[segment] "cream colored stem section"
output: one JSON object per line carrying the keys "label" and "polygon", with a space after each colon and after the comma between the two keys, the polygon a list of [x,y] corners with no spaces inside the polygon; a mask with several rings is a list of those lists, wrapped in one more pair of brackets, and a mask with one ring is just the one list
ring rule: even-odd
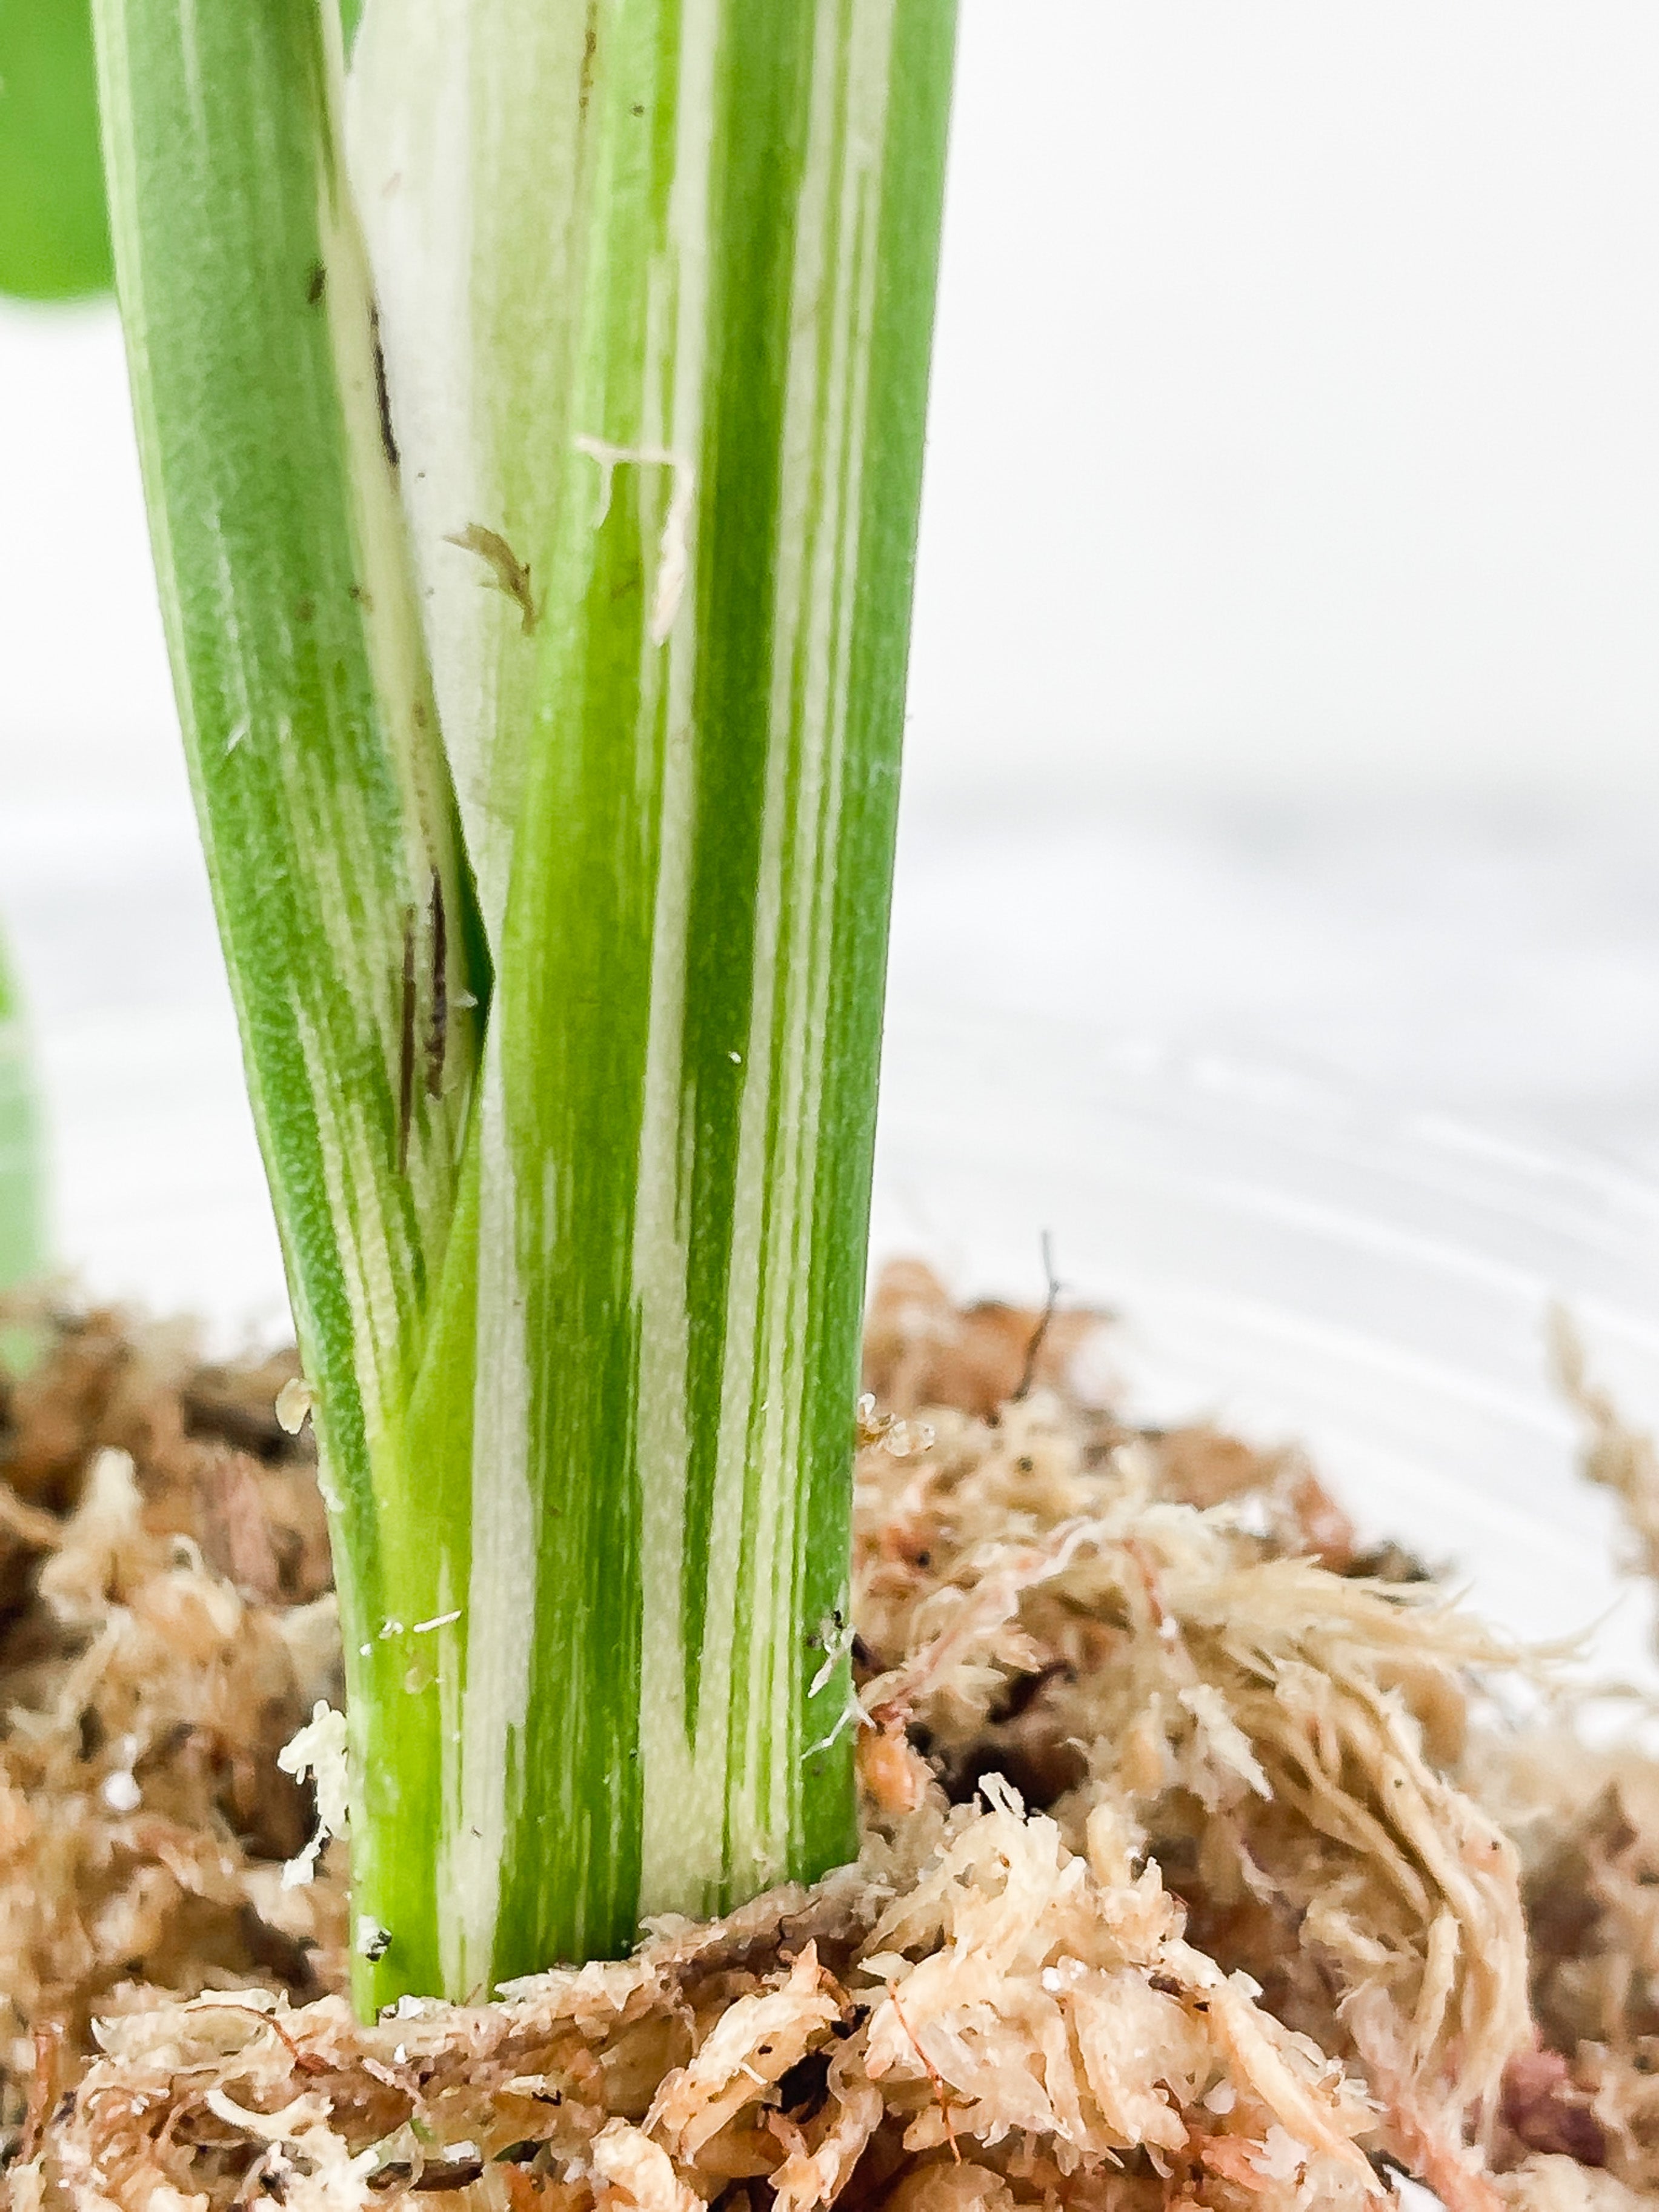
{"label": "cream colored stem section", "polygon": [[492,1031],[487,1046],[480,1102],[482,1166],[477,1288],[478,1350],[473,1421],[472,1543],[465,1676],[459,1722],[444,1747],[446,1817],[442,1879],[452,1908],[441,1924],[446,1985],[453,1991],[489,1988],[494,1970],[499,1895],[507,1844],[522,1800],[525,1778],[514,1753],[527,1714],[538,1605],[536,1511],[527,1462],[531,1392],[515,1235],[514,1169],[503,1133],[499,1032]]}
{"label": "cream colored stem section", "polygon": [[[684,1865],[719,1866],[722,1856],[723,1793],[707,1787],[705,1696],[692,1734],[685,1728],[684,1500],[690,1457],[684,1397],[691,1332],[680,1132],[689,918],[694,860],[695,633],[688,624],[676,635],[668,627],[668,718],[652,965],[652,995],[633,1267],[641,1325],[642,1586],[652,1595],[642,1622],[640,1713],[643,1778],[641,1894],[644,1911],[676,1908]],[[696,27],[687,51],[704,73],[682,83],[671,226],[677,286],[672,302],[658,298],[653,319],[670,340],[672,398],[672,441],[660,457],[668,463],[701,450],[704,392],[700,368],[708,311],[706,241],[712,105],[714,0],[695,0]],[[653,613],[660,617],[671,532],[683,487],[690,493],[695,471],[682,458],[664,530]],[[681,579],[696,556],[694,502],[680,528]],[[622,456],[612,447],[601,460],[604,498],[609,498],[611,469]]]}
{"label": "cream colored stem section", "polygon": [[568,306],[579,290],[572,220],[586,145],[583,9],[572,5],[483,6],[476,0],[368,0],[353,53],[347,112],[349,149],[377,287],[390,390],[404,455],[402,483],[422,595],[437,701],[489,936],[496,944],[504,908],[524,751],[541,720],[535,627],[458,538],[476,529],[499,536],[527,575],[532,606],[547,591],[560,501],[569,482]]}

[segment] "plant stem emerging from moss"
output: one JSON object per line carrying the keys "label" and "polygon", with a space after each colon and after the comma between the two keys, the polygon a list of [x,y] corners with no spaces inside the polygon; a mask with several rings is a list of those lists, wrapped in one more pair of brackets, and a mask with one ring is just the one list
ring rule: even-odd
{"label": "plant stem emerging from moss", "polygon": [[505,1976],[626,1948],[643,1912],[719,1911],[783,1876],[811,1877],[854,1848],[846,1612],[852,1428],[896,780],[953,19],[933,0],[368,0],[355,47],[346,185],[332,0],[99,0],[118,264],[186,732],[334,1507],[346,1620],[359,2002],[420,1990],[473,1996]]}

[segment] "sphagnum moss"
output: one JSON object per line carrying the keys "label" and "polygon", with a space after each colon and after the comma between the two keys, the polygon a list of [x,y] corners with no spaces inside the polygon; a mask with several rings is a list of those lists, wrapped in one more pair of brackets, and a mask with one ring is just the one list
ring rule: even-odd
{"label": "sphagnum moss", "polygon": [[[18,1721],[0,1747],[1,1804],[29,1809],[0,1824],[1,1989],[15,2008],[0,2116],[24,2132],[20,2203],[238,2204],[276,2193],[296,2212],[420,2202],[671,2212],[762,2199],[781,2212],[1009,2212],[1063,2203],[1099,2212],[1304,2212],[1311,2201],[1361,2212],[1391,2160],[1429,2182],[1452,2212],[1634,2212],[1659,2186],[1650,2072],[1659,1765],[1633,1747],[1591,1753],[1552,1721],[1493,1723],[1480,1686],[1528,1666],[1431,1582],[1379,1579],[1309,1464],[1199,1426],[1146,1431],[1065,1387],[1073,1316],[1027,1360],[1039,1316],[1001,1308],[961,1314],[914,1267],[882,1286],[871,1322],[853,1571],[865,1817],[860,1860],[811,1887],[787,1884],[719,1919],[660,1923],[630,1960],[525,1978],[488,2007],[408,2001],[365,2027],[345,2004],[340,1846],[307,1888],[283,1889],[278,1869],[305,1827],[270,1758],[270,1733],[327,1679],[318,1501],[302,1445],[256,1430],[278,1378],[203,1376],[171,1331],[129,1341],[104,1323],[58,1338],[40,1375],[0,1411],[0,1439],[25,1484],[70,1457],[82,1488],[13,1516],[36,1559],[19,1625],[34,1659],[0,1679]],[[1649,1514],[1654,1451],[1586,1391],[1599,1473],[1616,1461],[1633,1518]],[[204,1755],[210,1720],[229,1743],[263,1744],[264,1796],[235,1801],[235,1768]],[[128,1965],[200,1998],[76,1980],[88,1960],[125,1943]],[[237,1435],[278,1455],[240,1462],[224,1446]],[[101,1407],[92,1372],[123,1379]]]}

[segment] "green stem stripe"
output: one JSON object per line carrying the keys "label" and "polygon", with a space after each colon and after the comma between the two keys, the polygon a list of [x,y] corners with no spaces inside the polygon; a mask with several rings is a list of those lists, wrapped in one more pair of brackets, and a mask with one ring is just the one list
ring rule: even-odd
{"label": "green stem stripe", "polygon": [[191,773],[327,1478],[347,1633],[383,1615],[378,1583],[381,1494],[400,1488],[408,1406],[452,1219],[487,984],[429,684],[380,384],[367,266],[337,141],[337,20],[313,0],[98,0],[100,84],[120,293],[155,558]]}

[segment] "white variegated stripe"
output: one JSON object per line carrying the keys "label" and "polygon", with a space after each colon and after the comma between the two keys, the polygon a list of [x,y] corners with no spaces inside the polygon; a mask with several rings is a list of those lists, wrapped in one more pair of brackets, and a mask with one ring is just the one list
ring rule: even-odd
{"label": "white variegated stripe", "polygon": [[[833,1482],[832,1408],[849,1385],[859,1222],[815,1220],[820,1183],[858,1193],[859,1111],[825,1086],[871,1098],[879,961],[863,939],[853,1001],[831,972],[848,928],[842,850],[878,861],[883,810],[866,786],[890,765],[899,702],[886,672],[854,786],[847,779],[851,663],[871,625],[858,603],[875,282],[898,0],[815,0],[771,50],[764,15],[726,0],[371,0],[354,68],[355,145],[438,687],[499,976],[469,1164],[482,1194],[468,1334],[471,1529],[450,1543],[430,1613],[458,1607],[434,1702],[441,1784],[435,1908],[443,1985],[461,1995],[551,1954],[530,1945],[626,1942],[632,1911],[711,1910],[846,1846],[833,1759],[806,1765],[811,1644],[834,1553],[808,1530],[807,1467]],[[715,264],[735,302],[763,301],[763,362],[723,346],[720,376],[768,380],[764,440],[748,433],[757,497],[731,465],[748,431],[712,378]],[[756,174],[763,144],[787,148],[781,223],[710,238],[714,194]],[[358,1233],[352,1293],[363,1334],[378,1340],[401,1277],[396,1218]],[[750,514],[774,546],[769,617],[740,570],[699,575],[698,536],[711,513],[737,545]],[[496,532],[530,573],[548,641],[526,641],[520,611],[453,538]],[[331,1206],[353,1223],[372,1163],[355,1130],[330,1122]],[[708,913],[733,916],[735,951],[708,1006],[688,1000]],[[750,747],[761,761],[728,844],[700,811]],[[641,1645],[637,1681],[583,1630],[588,1606]],[[878,596],[901,639],[908,580],[888,538]],[[732,95],[755,82],[783,138],[763,140]],[[649,975],[646,1009],[610,998],[611,945],[619,973]],[[792,254],[787,317],[765,289],[770,253]],[[713,1311],[692,1311],[692,1268],[727,1285]],[[732,1085],[707,1077],[743,1012]],[[771,677],[769,709],[742,689],[743,655]],[[570,1698],[568,1746],[532,1697]],[[701,685],[738,718],[731,752],[715,708],[699,726]],[[689,1482],[708,1478],[708,1525],[694,1534]],[[536,781],[520,809],[519,755],[540,750]],[[429,1908],[395,1867],[412,1923]],[[413,1478],[398,1509],[416,1526],[422,1496]],[[633,1352],[632,1397],[614,1380]]]}
{"label": "white variegated stripe", "polygon": [[525,1337],[526,1305],[519,1273],[515,1170],[503,1128],[500,1031],[487,1041],[480,1101],[482,1202],[479,1233],[471,1576],[465,1611],[464,1686],[459,1723],[442,1745],[447,1830],[439,1844],[441,1875],[453,1909],[441,1925],[446,1984],[453,1992],[489,1986],[492,1976],[500,1888],[508,1840],[519,1817],[523,1774],[513,1754],[525,1727],[542,1595],[537,1588],[538,1526],[529,1471],[531,1383]]}
{"label": "white variegated stripe", "polygon": [[[787,724],[798,716],[793,830],[800,844],[786,878],[799,890],[783,976],[773,982],[781,1077],[775,1124],[781,1137],[770,1182],[757,1395],[764,1411],[762,1460],[771,1465],[798,1463],[803,1450],[800,1392],[788,1386],[804,1340],[815,1166],[827,1066],[818,1043],[827,1027],[837,842],[842,806],[852,592],[857,578],[865,408],[893,19],[893,0],[852,0],[837,27],[836,49],[817,62],[845,106],[827,130],[825,202],[819,222],[836,222],[830,362],[820,389],[817,362],[799,349],[789,410],[802,422],[802,475],[784,479],[815,487],[817,496],[793,520],[789,594],[780,593],[778,682],[773,704],[778,751],[787,751]],[[765,1708],[750,1720],[739,1803],[749,1810],[752,1851],[769,1848],[789,1817],[791,1763],[802,1755],[799,1671],[806,1658],[788,1634],[799,1598],[792,1582],[800,1492],[778,1485],[779,1519],[769,1554],[750,1588],[773,1601],[764,1642],[773,1663]]]}
{"label": "white variegated stripe", "polygon": [[[686,1734],[686,1626],[684,1604],[684,1520],[690,1456],[686,1395],[691,1332],[683,1129],[688,930],[694,863],[696,625],[684,608],[657,653],[666,656],[667,682],[640,1187],[631,1266],[641,1327],[641,1589],[645,1591],[640,1690],[641,1911],[700,1908],[710,1900],[685,1898],[684,1868],[719,1866],[723,1849],[724,1798],[704,1782],[706,1690],[693,1735]],[[668,449],[687,457],[702,450],[708,269],[708,229],[719,0],[686,0],[667,253],[657,275],[658,386],[672,388],[672,419],[660,427]],[[695,568],[695,534],[684,554]]]}
{"label": "white variegated stripe", "polygon": [[568,478],[568,312],[576,285],[578,173],[583,156],[581,10],[568,6],[477,6],[475,0],[368,0],[354,46],[347,107],[349,153],[373,261],[391,392],[404,463],[402,473],[438,705],[489,937],[497,941],[505,904],[522,762],[538,720],[536,641],[477,553],[453,542],[472,527],[496,532],[530,569],[532,596],[546,591],[561,494]]}
{"label": "white variegated stripe", "polygon": [[[768,750],[748,1031],[744,1042],[728,1296],[723,1330],[723,1367],[709,1558],[710,1603],[702,1656],[702,1702],[708,1712],[707,1767],[700,1780],[730,1822],[733,1857],[764,1852],[764,1810],[754,1804],[750,1778],[757,1748],[751,1739],[770,1722],[770,1698],[757,1700],[743,1669],[740,1610],[775,1574],[776,1514],[787,1509],[775,1486],[767,1526],[751,1526],[748,1477],[755,1451],[754,1418],[768,1297],[767,1238],[775,1219],[770,1171],[780,1105],[775,1089],[779,944],[783,931],[784,852],[794,771],[794,632],[804,590],[800,573],[818,403],[818,337],[824,313],[825,217],[832,196],[839,90],[833,64],[840,31],[836,6],[818,9],[805,170],[799,198],[791,305],[792,334],[781,472],[784,489],[775,566],[772,739]],[[762,1449],[769,1454],[783,1443],[769,1405],[763,1420]],[[732,1742],[732,1704],[740,1696],[744,1705],[744,1741]]]}
{"label": "white variegated stripe", "polygon": [[[753,1055],[775,1074],[776,1095],[769,1103],[770,1173],[754,1177],[766,1203],[755,1224],[754,1283],[758,1299],[752,1391],[762,1400],[762,1456],[777,1465],[799,1456],[799,1395],[787,1387],[805,1322],[790,1295],[806,1275],[802,1244],[812,1226],[802,1212],[801,1147],[816,1142],[818,1100],[807,1070],[819,1057],[802,1024],[810,1010],[803,986],[811,934],[805,926],[834,850],[834,821],[822,822],[826,751],[830,744],[823,564],[814,555],[835,514],[825,501],[835,487],[825,458],[835,447],[845,363],[847,258],[830,235],[844,199],[847,135],[844,9],[835,7],[820,13],[805,210],[799,228],[795,288],[799,314],[819,312],[793,351],[786,411],[770,761],[762,881],[790,884],[798,903],[777,922],[768,972],[755,976],[755,1006],[766,1030],[750,1039]],[[788,1760],[800,1751],[793,1724],[793,1680],[786,1648],[747,1713],[748,1727],[728,1781],[746,1825],[750,1852],[758,1856],[787,1814]],[[750,1595],[758,1613],[772,1613],[763,1648],[776,1644],[776,1623],[793,1614],[794,1496],[778,1497],[777,1525],[763,1531],[762,1563]],[[822,362],[823,325],[830,340],[827,374]],[[785,855],[786,840],[798,846],[793,867]],[[791,1116],[795,1117],[800,1141],[790,1143]]]}
{"label": "white variegated stripe", "polygon": [[495,489],[473,404],[474,338],[471,310],[472,76],[475,10],[466,0],[429,0],[429,5],[388,7],[370,0],[354,44],[346,105],[348,160],[370,248],[387,383],[404,468],[401,473],[440,713],[468,834],[486,777],[479,736],[493,721],[490,642],[495,615],[480,591],[442,589],[449,568],[467,568],[467,582],[476,586],[476,564],[444,538],[488,513]]}
{"label": "white variegated stripe", "polygon": [[[750,1030],[744,1052],[738,1176],[705,1622],[694,1732],[684,1735],[688,1658],[680,1600],[685,1451],[682,1419],[660,1458],[641,1459],[646,1502],[646,1660],[641,1687],[644,1840],[641,1910],[711,1910],[720,1902],[717,1869],[738,1894],[773,1875],[787,1855],[800,1705],[794,1565],[802,1504],[799,1485],[777,1474],[800,1463],[799,1393],[813,1168],[821,1100],[835,842],[840,807],[839,718],[844,711],[847,609],[836,602],[837,562],[854,556],[859,477],[848,425],[862,416],[857,351],[872,307],[873,256],[830,252],[827,224],[873,236],[882,131],[850,143],[847,113],[883,118],[893,0],[864,0],[848,28],[835,8],[821,9],[794,268],[782,478],[788,495],[779,547],[773,744],[769,753]],[[646,1237],[635,1237],[636,1279],[647,1325],[661,1345],[647,1373],[671,1391],[691,1320],[673,1301],[686,1278],[684,1237],[662,1196],[679,1133],[671,1056],[684,1022],[683,926],[673,902],[690,878],[689,818],[670,805],[659,878],[659,947],[681,955],[659,958],[653,1006],[653,1078],[646,1137],[658,1149],[644,1182],[654,1195]],[[831,361],[824,377],[817,343],[829,283]],[[676,362],[677,391],[698,388],[686,351]],[[693,451],[690,420],[676,422],[675,445]],[[744,1604],[757,1600],[766,1619],[744,1621]]]}

